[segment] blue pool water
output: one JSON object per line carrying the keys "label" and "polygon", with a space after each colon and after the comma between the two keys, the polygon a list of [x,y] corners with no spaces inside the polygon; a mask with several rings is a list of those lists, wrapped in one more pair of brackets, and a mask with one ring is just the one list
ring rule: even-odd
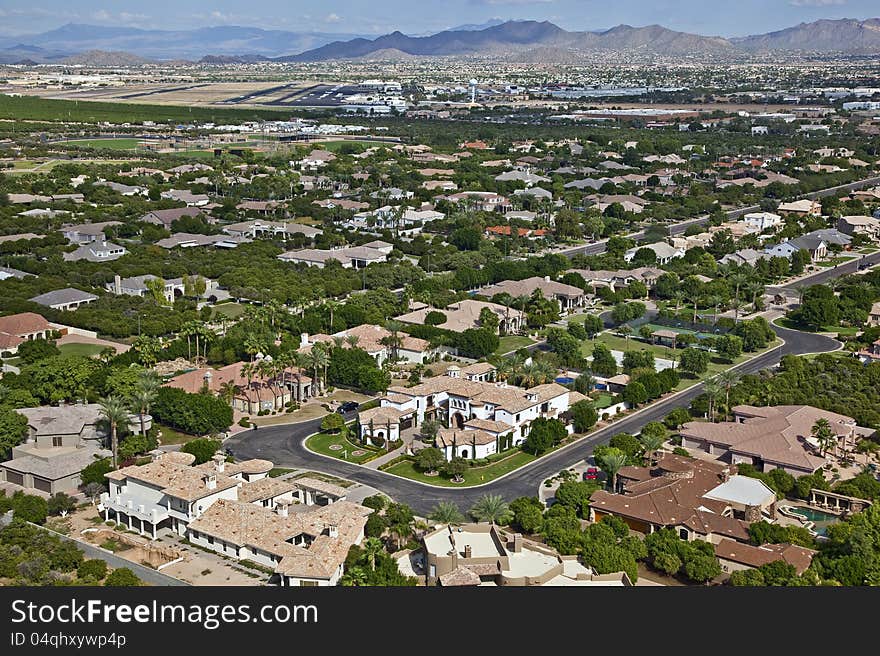
{"label": "blue pool water", "polygon": [[575,379],[570,377],[557,377],[554,382],[564,385],[573,383]]}

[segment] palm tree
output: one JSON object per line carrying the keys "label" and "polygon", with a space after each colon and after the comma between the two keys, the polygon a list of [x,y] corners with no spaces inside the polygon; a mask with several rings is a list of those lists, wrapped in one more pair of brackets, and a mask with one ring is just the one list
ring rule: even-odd
{"label": "palm tree", "polygon": [[334,313],[338,311],[342,304],[332,299],[327,299],[324,304],[325,308],[328,310],[329,316],[329,328],[328,332],[333,333]]}
{"label": "palm tree", "polygon": [[348,344],[351,348],[356,348],[359,342],[359,336],[355,335],[347,335],[345,339]]}
{"label": "palm tree", "polygon": [[114,470],[118,465],[118,428],[119,424],[127,424],[129,415],[128,410],[124,402],[121,398],[113,396],[109,396],[98,401],[101,408],[100,415],[108,421],[109,425],[111,440],[112,463]]}
{"label": "palm tree", "polygon": [[234,382],[230,380],[221,384],[219,388],[219,395],[227,404],[232,405],[237,389],[237,387]]}
{"label": "palm tree", "polygon": [[653,460],[655,453],[661,448],[664,441],[663,437],[660,435],[655,433],[643,434],[645,433],[639,435],[639,440],[643,446],[645,457],[649,460]]}
{"label": "palm tree", "polygon": [[368,578],[366,571],[361,567],[357,566],[353,566],[346,572],[340,580],[340,585],[347,587],[358,587],[367,586]]}
{"label": "palm tree", "polygon": [[731,388],[738,384],[741,378],[740,374],[736,371],[732,369],[728,369],[723,371],[716,376],[716,380],[725,388],[725,400],[726,416],[730,409],[730,394]]}
{"label": "palm tree", "polygon": [[382,339],[388,341],[386,345],[392,349],[392,358],[396,361],[398,357],[398,350],[402,343],[402,339],[399,334],[403,328],[403,324],[401,322],[394,320],[390,320],[386,322],[386,328],[390,333],[390,335]]}
{"label": "palm tree", "polygon": [[508,505],[500,495],[485,495],[479,499],[469,511],[470,515],[478,522],[489,522],[493,524],[502,524],[507,522],[511,519],[513,515]]}
{"label": "palm tree", "polygon": [[722,297],[716,295],[706,299],[710,306],[714,307],[713,320],[713,325],[717,324],[717,319],[720,305],[725,301]]}
{"label": "palm tree", "polygon": [[461,523],[465,519],[458,506],[451,502],[441,501],[434,507],[428,517],[432,521],[441,524],[453,525]]}
{"label": "palm tree", "polygon": [[376,567],[376,559],[378,555],[384,551],[384,546],[381,540],[373,537],[369,537],[364,540],[362,547],[363,552],[367,559],[370,566],[371,571],[375,571]]}
{"label": "palm tree", "polygon": [[329,364],[329,357],[324,347],[319,344],[314,344],[308,355],[308,359],[309,365],[313,370],[319,394],[323,391],[323,387],[321,375]]}
{"label": "palm tree", "polygon": [[723,388],[715,378],[704,381],[704,392],[708,399],[709,404],[708,408],[709,420],[714,422],[715,416],[715,406],[718,398],[721,394]]}
{"label": "palm tree", "polygon": [[601,457],[601,462],[602,468],[609,476],[611,480],[611,490],[616,491],[617,475],[620,469],[627,464],[627,455],[618,449],[614,449],[613,451],[609,450],[610,451]]}
{"label": "palm tree", "polygon": [[138,380],[133,394],[131,400],[132,406],[138,410],[142,435],[146,435],[145,424],[145,415],[149,414],[152,405],[155,401],[158,394],[159,382],[157,377],[151,372],[144,371],[141,375]]}
{"label": "palm tree", "polygon": [[829,421],[824,418],[819,418],[811,429],[811,434],[819,443],[821,452],[823,456],[836,444],[837,436],[832,429]]}

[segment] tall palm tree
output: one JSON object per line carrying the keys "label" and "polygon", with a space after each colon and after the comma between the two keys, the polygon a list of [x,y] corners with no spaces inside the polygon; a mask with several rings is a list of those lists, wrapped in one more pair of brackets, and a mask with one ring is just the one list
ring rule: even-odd
{"label": "tall palm tree", "polygon": [[317,386],[317,390],[319,394],[323,391],[326,380],[322,381],[322,373],[329,364],[329,357],[324,347],[320,343],[314,345],[308,355],[308,362],[314,373],[315,379]]}
{"label": "tall palm tree", "polygon": [[607,453],[601,457],[601,463],[602,468],[610,478],[612,491],[616,490],[617,475],[620,469],[627,464],[627,455],[618,449],[616,449]]}
{"label": "tall palm tree", "polygon": [[114,396],[109,396],[99,400],[99,404],[101,408],[100,413],[102,417],[108,421],[110,432],[111,441],[112,463],[114,470],[118,465],[118,428],[120,424],[127,424],[129,415],[127,407],[121,398]]}
{"label": "tall palm tree", "polygon": [[237,387],[234,382],[230,380],[221,384],[219,388],[219,395],[227,404],[232,405],[237,389]]}
{"label": "tall palm tree", "polygon": [[330,333],[334,332],[333,328],[334,320],[334,315],[340,308],[343,305],[337,301],[332,299],[329,299],[324,302],[324,305],[327,310],[329,314],[329,327],[328,332]]}
{"label": "tall palm tree", "polygon": [[465,519],[463,515],[456,504],[446,501],[441,501],[434,507],[428,517],[432,521],[441,524],[453,525],[462,523]]}
{"label": "tall palm tree", "polygon": [[360,340],[359,336],[355,335],[347,335],[345,339],[348,344],[351,348],[356,348]]}
{"label": "tall palm tree", "polygon": [[394,320],[390,320],[386,322],[385,328],[391,333],[388,337],[384,338],[390,342],[388,344],[392,350],[392,358],[397,361],[398,355],[398,350],[402,343],[402,339],[399,334],[403,330],[403,325],[401,322]]}
{"label": "tall palm tree", "polygon": [[145,415],[149,414],[152,405],[155,401],[157,397],[159,384],[155,376],[146,375],[142,375],[138,380],[131,398],[131,403],[134,408],[138,410],[141,430],[141,435],[146,435],[145,424]]}
{"label": "tall palm tree", "polygon": [[489,522],[493,524],[503,524],[512,519],[513,514],[501,495],[485,495],[479,499],[469,511],[470,515],[478,522]]}
{"label": "tall palm tree", "polygon": [[376,560],[378,555],[384,551],[384,545],[380,539],[373,537],[369,537],[364,540],[362,547],[363,552],[367,559],[370,566],[371,571],[375,571],[376,567]]}
{"label": "tall palm tree", "polygon": [[714,422],[715,418],[715,407],[718,399],[722,392],[722,387],[717,380],[713,378],[705,381],[704,386],[704,392],[708,399],[709,404],[708,408],[709,420]]}
{"label": "tall palm tree", "polygon": [[731,388],[737,385],[741,379],[741,375],[736,371],[732,369],[728,369],[723,371],[716,376],[716,380],[725,388],[725,407],[726,411],[725,416],[729,413],[730,407],[730,396]]}
{"label": "tall palm tree", "polygon": [[618,333],[624,336],[625,340],[626,348],[628,351],[629,341],[633,331],[632,327],[627,324],[622,324],[617,330]]}

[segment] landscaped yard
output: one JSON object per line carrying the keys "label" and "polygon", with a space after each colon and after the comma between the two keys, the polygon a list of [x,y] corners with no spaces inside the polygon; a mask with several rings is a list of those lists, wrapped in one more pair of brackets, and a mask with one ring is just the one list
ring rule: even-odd
{"label": "landscaped yard", "polygon": [[817,264],[822,267],[828,268],[851,261],[851,260],[856,259],[852,256],[842,256],[818,263]]}
{"label": "landscaped yard", "polygon": [[809,326],[799,324],[787,317],[781,317],[772,322],[783,328],[808,332],[814,332],[838,334],[849,336],[854,336],[860,332],[859,327],[829,326],[825,326],[818,330],[814,330]]}
{"label": "landscaped yard", "polygon": [[224,303],[213,307],[212,319],[217,319],[221,317],[225,317],[233,321],[245,313],[245,306],[237,303]]}
{"label": "landscaped yard", "polygon": [[592,404],[596,410],[601,410],[609,407],[615,404],[615,395],[605,392],[600,392],[597,396],[593,397]]}
{"label": "landscaped yard", "polygon": [[362,464],[378,456],[380,452],[351,442],[340,434],[325,433],[321,432],[307,438],[305,445],[308,449],[317,453],[357,464]]}
{"label": "landscaped yard", "polygon": [[71,343],[58,346],[61,355],[68,356],[79,356],[92,357],[101,353],[105,347],[97,344],[75,343]]}
{"label": "landscaped yard", "polygon": [[527,347],[536,343],[527,337],[515,335],[508,335],[500,338],[500,345],[495,354],[501,355]]}
{"label": "landscaped yard", "polygon": [[510,456],[486,466],[469,468],[463,475],[464,483],[454,483],[442,474],[435,477],[428,476],[417,469],[411,460],[401,461],[383,469],[383,471],[428,484],[447,487],[464,487],[478,485],[494,480],[523,466],[535,460],[535,456],[516,449]]}
{"label": "landscaped yard", "polygon": [[159,439],[162,445],[177,444],[183,444],[198,438],[195,436],[183,433],[164,425],[157,424],[157,425],[161,432],[161,436]]}

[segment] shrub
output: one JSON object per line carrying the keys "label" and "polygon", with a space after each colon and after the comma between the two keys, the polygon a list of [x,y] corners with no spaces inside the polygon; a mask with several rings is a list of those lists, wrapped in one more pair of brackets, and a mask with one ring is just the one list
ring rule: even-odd
{"label": "shrub", "polygon": [[107,576],[104,585],[110,587],[133,587],[140,586],[141,582],[139,578],[128,568],[120,568],[115,570]]}
{"label": "shrub", "polygon": [[82,580],[94,581],[95,582],[102,580],[106,577],[108,568],[106,562],[100,559],[85,560],[77,569],[77,577]]}

